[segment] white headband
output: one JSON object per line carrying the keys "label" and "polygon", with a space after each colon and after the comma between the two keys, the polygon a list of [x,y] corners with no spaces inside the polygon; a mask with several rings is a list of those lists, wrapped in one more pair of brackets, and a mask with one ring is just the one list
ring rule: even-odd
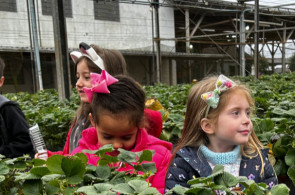
{"label": "white headband", "polygon": [[76,51],[72,51],[70,54],[71,57],[75,64],[79,58],[83,56],[87,57],[89,59],[98,66],[101,70],[105,70],[105,67],[102,58],[96,53],[94,49],[85,43],[83,42],[82,41],[79,45],[80,51],[82,52]]}

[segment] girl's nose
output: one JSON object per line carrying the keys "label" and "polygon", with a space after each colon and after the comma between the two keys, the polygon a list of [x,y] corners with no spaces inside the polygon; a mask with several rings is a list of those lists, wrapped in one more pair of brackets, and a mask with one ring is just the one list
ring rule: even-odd
{"label": "girl's nose", "polygon": [[249,116],[250,115],[245,114],[243,118],[243,123],[248,124],[252,121],[251,120]]}
{"label": "girl's nose", "polygon": [[82,81],[81,83],[80,79],[77,79],[76,83],[76,87],[81,87],[82,85]]}
{"label": "girl's nose", "polygon": [[118,149],[123,147],[123,145],[120,141],[117,141],[113,142],[113,145],[114,149]]}

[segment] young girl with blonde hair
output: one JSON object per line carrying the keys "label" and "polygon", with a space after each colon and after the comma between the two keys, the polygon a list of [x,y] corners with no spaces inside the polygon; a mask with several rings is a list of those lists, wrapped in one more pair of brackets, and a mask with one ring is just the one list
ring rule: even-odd
{"label": "young girl with blonde hair", "polygon": [[268,159],[268,149],[264,149],[254,132],[250,116],[254,106],[254,101],[248,88],[243,85],[233,81],[223,75],[207,77],[193,86],[188,97],[187,108],[182,135],[174,151],[172,160],[166,176],[165,190],[167,191],[178,185],[189,187],[187,181],[197,177],[205,177],[210,176],[215,165],[219,164],[223,165],[226,171],[236,176],[245,176],[249,179],[253,180],[257,183],[264,182],[270,188],[278,182],[273,168]]}

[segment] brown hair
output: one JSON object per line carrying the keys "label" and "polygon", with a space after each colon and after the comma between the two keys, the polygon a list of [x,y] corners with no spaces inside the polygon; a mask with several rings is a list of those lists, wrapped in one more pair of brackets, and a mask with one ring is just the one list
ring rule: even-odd
{"label": "brown hair", "polygon": [[[228,103],[228,100],[231,94],[239,92],[243,93],[246,97],[248,101],[251,108],[254,109],[254,101],[248,88],[237,81],[234,81],[237,85],[225,91],[220,94],[220,98],[217,109],[210,108],[209,112],[207,117],[205,117],[208,105],[205,101],[201,99],[201,95],[207,92],[215,90],[215,84],[217,80],[218,76],[210,76],[205,78],[201,81],[194,85],[191,90],[188,97],[187,108],[184,123],[184,127],[182,132],[182,136],[179,141],[173,153],[173,157],[175,157],[176,153],[182,148],[186,146],[199,146],[202,144],[206,145],[210,142],[206,134],[201,127],[201,119],[206,118],[214,124],[216,124],[219,115]],[[249,138],[249,142],[241,146],[241,151],[244,156],[249,157],[254,157],[259,155],[263,166],[263,159],[261,152],[261,150],[263,147],[253,130]],[[261,175],[264,171],[264,170],[262,165]]]}
{"label": "brown hair", "polygon": [[121,75],[115,76],[119,81],[109,86],[108,87],[110,94],[100,93],[94,93],[92,101],[90,104],[92,117],[95,124],[99,124],[101,114],[109,114],[114,115],[117,117],[127,116],[129,120],[130,124],[134,125],[139,128],[143,122],[144,116],[145,98],[145,94],[143,90],[139,84],[132,78],[127,76]]}
{"label": "brown hair", "polygon": [[[113,76],[119,75],[123,75],[127,74],[127,71],[126,66],[127,68],[126,62],[123,56],[120,51],[102,48],[94,44],[93,44],[91,45],[90,45],[102,59],[103,60],[106,71]],[[89,115],[90,111],[90,105],[87,103],[81,102],[81,103],[72,122],[72,125],[75,125],[76,121],[81,117],[88,119],[88,113]],[[75,74],[77,71],[77,65],[84,60],[88,67],[90,72],[99,73],[101,73],[102,70],[94,63],[88,58],[84,56],[82,56],[76,61],[75,68]],[[84,127],[89,127],[90,125],[90,121],[88,120],[85,123]]]}

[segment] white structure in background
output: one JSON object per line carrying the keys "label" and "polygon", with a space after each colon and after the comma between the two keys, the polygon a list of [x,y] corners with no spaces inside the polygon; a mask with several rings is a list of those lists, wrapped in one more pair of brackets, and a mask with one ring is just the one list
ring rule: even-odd
{"label": "white structure in background", "polygon": [[[141,0],[145,5],[126,3],[118,3],[120,1],[105,1],[105,3],[110,2],[118,4],[113,10],[109,7],[105,10],[101,10],[101,5],[104,1],[77,0],[64,0],[69,7],[65,6],[68,46],[69,50],[73,50],[77,49],[80,42],[85,42],[89,44],[96,44],[103,48],[116,49],[129,52],[127,58],[128,66],[128,71],[130,75],[143,84],[150,82],[148,67],[151,65],[151,53],[157,49],[153,49],[153,29],[155,32],[155,25],[152,19],[152,8],[148,5],[150,0]],[[4,0],[0,5],[6,3],[16,7],[14,11],[4,11],[0,9],[0,51],[4,52],[8,51],[13,52],[30,52],[30,31],[26,0]],[[38,37],[40,53],[49,52],[53,53],[54,49],[54,36],[52,15],[44,13],[51,12],[49,6],[52,1],[44,0],[35,0],[36,14],[36,21],[38,29]],[[164,7],[160,6],[159,13],[160,37],[171,38],[175,38],[174,17],[174,11],[172,7]],[[161,82],[171,83],[176,84],[176,63],[163,60],[161,70],[162,73]],[[166,41],[161,44],[161,52],[171,52],[175,51],[175,41]],[[104,19],[97,18],[104,11]],[[174,70],[169,70],[171,63],[174,65]],[[67,12],[70,12],[70,16],[66,16]],[[166,78],[167,71],[170,78]],[[115,15],[115,19],[111,17]]]}

